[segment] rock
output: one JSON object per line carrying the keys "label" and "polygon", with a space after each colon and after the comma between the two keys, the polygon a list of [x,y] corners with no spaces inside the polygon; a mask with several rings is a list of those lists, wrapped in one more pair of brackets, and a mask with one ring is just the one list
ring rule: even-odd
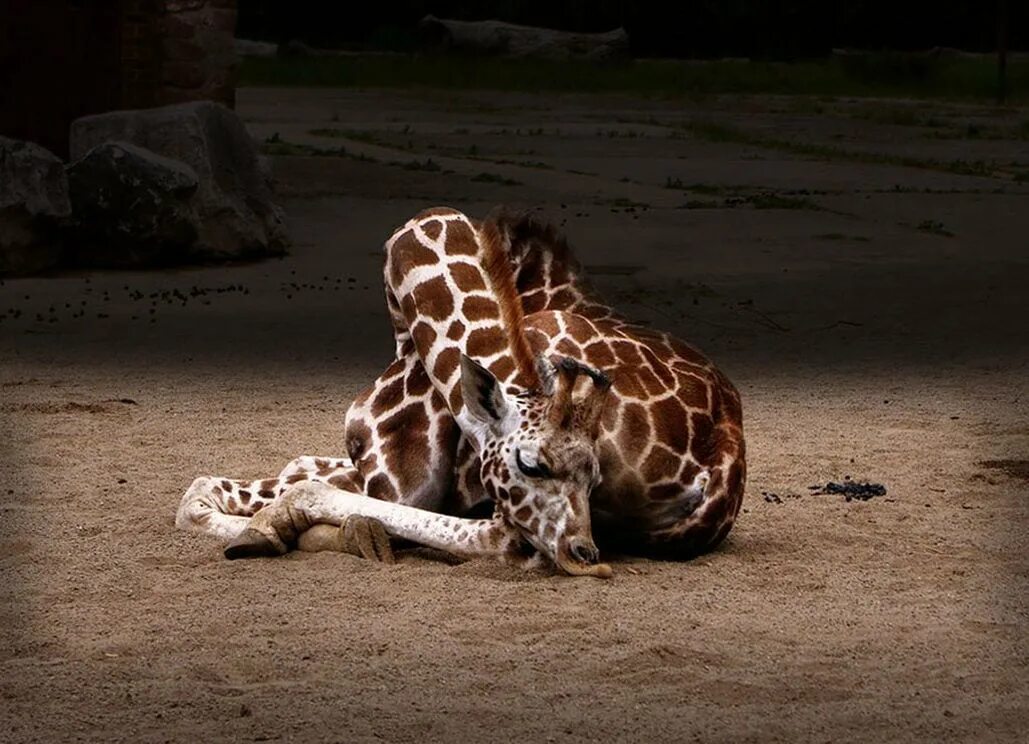
{"label": "rock", "polygon": [[59,225],[70,213],[67,182],[62,161],[37,144],[0,137],[0,274],[26,274],[53,267],[60,261],[62,252],[58,231]]}
{"label": "rock", "polygon": [[579,33],[519,25],[494,20],[476,21],[460,21],[427,15],[419,23],[419,30],[424,45],[430,49],[516,57],[528,57],[555,60],[577,59],[602,60],[629,57],[629,36],[622,27],[603,33]]}
{"label": "rock", "polygon": [[125,142],[106,142],[95,147],[68,167],[67,172],[73,215],[72,227],[68,240],[70,262],[83,266],[136,267],[169,265],[186,262],[193,259],[201,223],[191,200],[199,185],[197,174],[187,165]]}
{"label": "rock", "polygon": [[110,112],[78,119],[71,126],[70,148],[72,159],[80,158],[97,145],[112,141],[127,142],[189,165],[199,182],[191,202],[198,218],[196,243],[191,252],[191,257],[218,260],[231,260],[283,254],[288,244],[283,212],[275,203],[255,146],[240,119],[223,105],[207,101],[198,101],[152,109]]}
{"label": "rock", "polygon": [[234,41],[234,48],[237,56],[245,56],[270,58],[276,56],[278,47],[275,43],[238,38],[237,37]]}

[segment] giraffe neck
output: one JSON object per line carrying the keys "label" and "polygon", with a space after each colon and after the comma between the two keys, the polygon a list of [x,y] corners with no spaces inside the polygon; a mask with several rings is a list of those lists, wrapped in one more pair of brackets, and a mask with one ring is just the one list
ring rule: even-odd
{"label": "giraffe neck", "polygon": [[518,292],[525,314],[548,310],[577,313],[590,318],[611,317],[615,312],[598,299],[565,237],[555,226],[540,221],[529,213],[514,216],[502,215],[498,222],[508,235],[509,253]]}
{"label": "giraffe neck", "polygon": [[458,422],[463,404],[459,370],[461,353],[475,359],[507,386],[527,391],[540,385],[529,344],[522,329],[523,313],[508,255],[508,237],[492,219],[476,224],[458,211],[434,208],[418,215],[403,226],[387,241],[385,274],[388,299],[400,348],[409,337],[435,389],[441,393]]}

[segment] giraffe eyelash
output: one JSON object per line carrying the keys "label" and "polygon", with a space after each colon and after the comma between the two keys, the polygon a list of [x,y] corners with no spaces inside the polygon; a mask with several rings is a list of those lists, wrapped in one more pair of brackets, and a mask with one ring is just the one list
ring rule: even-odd
{"label": "giraffe eyelash", "polygon": [[532,478],[550,478],[552,474],[548,466],[539,460],[536,465],[529,465],[523,461],[520,450],[516,449],[516,463],[520,471],[526,476]]}

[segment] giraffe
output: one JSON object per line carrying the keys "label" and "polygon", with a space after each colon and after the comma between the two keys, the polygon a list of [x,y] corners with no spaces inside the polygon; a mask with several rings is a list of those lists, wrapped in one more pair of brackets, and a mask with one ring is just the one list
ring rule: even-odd
{"label": "giraffe", "polygon": [[[468,543],[428,542],[461,555],[492,552],[529,563],[540,554],[555,560],[560,554],[544,521],[517,524],[524,487],[508,488],[512,470],[540,467],[538,447],[533,462],[514,460],[497,483],[496,454],[474,438],[476,422],[458,392],[478,374],[470,359],[462,362],[461,386],[453,375],[460,348],[453,340],[476,336],[464,321],[481,322],[484,308],[508,337],[506,348],[497,333],[479,333],[467,350],[489,353],[487,374],[521,386],[522,396],[533,385],[570,397],[580,380],[590,380],[596,389],[577,430],[580,441],[591,442],[604,480],[593,490],[587,512],[613,542],[667,557],[686,557],[715,546],[731,528],[741,502],[745,470],[739,397],[729,381],[697,351],[674,338],[624,321],[590,292],[563,236],[530,218],[499,214],[479,224],[452,210],[428,210],[411,221],[387,243],[387,300],[397,333],[397,358],[375,385],[359,397],[346,416],[347,447],[355,467],[346,473],[327,468],[331,461],[312,461],[306,471],[286,475],[292,482],[264,483],[262,499],[275,498],[288,486],[295,492],[291,503],[318,501],[322,512],[290,512],[298,526],[324,520],[350,523],[324,504],[344,499],[350,512],[385,521],[391,534],[426,543],[420,530],[435,519],[419,512],[429,509],[460,515],[487,496],[497,503],[494,520],[447,524]],[[228,503],[224,487],[192,525],[226,538],[247,523],[229,514],[234,506],[249,515],[268,502]],[[456,250],[453,268],[422,283],[410,278],[424,272],[420,250]],[[567,571],[606,574],[610,569],[589,567],[596,553],[588,531],[578,536],[578,561],[554,561]],[[415,298],[431,309],[447,303],[447,328],[418,322]],[[338,493],[337,484],[356,492],[359,481],[367,495],[395,502],[401,513]],[[360,554],[383,557],[382,534],[365,534]],[[191,490],[207,495],[192,504],[208,501],[213,481],[198,479]],[[231,530],[218,532],[208,522],[231,518]],[[574,361],[547,368],[546,359],[557,354]],[[613,395],[606,395],[610,385],[597,366],[613,371]],[[588,456],[575,466],[584,473],[595,468]],[[450,225],[461,239],[439,238]],[[524,361],[537,354],[536,377]],[[392,446],[405,436],[414,451]],[[483,277],[490,277],[491,288],[483,292]],[[272,547],[268,552],[282,552],[284,541]],[[479,253],[480,267],[466,258]],[[496,301],[514,295],[517,302]],[[480,384],[492,384],[479,373]]]}

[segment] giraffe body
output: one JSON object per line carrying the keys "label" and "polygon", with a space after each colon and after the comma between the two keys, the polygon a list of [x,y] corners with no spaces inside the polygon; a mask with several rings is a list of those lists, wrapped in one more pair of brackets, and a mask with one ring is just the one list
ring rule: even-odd
{"label": "giraffe body", "polygon": [[[594,297],[562,236],[530,219],[500,215],[478,223],[453,210],[433,208],[408,221],[386,244],[385,280],[398,357],[354,403],[346,415],[346,447],[354,466],[337,460],[301,458],[244,504],[212,479],[198,479],[183,500],[178,524],[230,538],[247,527],[246,517],[275,502],[261,520],[289,519],[297,531],[320,522],[340,523],[348,514],[360,513],[383,522],[390,533],[461,555],[494,554],[533,564],[545,555],[570,573],[609,573],[595,565],[591,520],[608,543],[669,557],[686,557],[716,546],[730,530],[742,500],[745,464],[739,396],[729,381],[698,351],[667,334],[627,322]],[[439,531],[438,511],[457,518],[491,500],[497,508],[492,520],[458,519]],[[531,471],[544,456],[568,478],[524,479],[523,464]],[[347,496],[330,509],[335,492],[341,489],[387,503],[362,507],[360,498]],[[546,518],[545,505],[572,504]],[[494,404],[508,411],[507,419],[492,418]],[[575,360],[557,366],[552,359]]]}

